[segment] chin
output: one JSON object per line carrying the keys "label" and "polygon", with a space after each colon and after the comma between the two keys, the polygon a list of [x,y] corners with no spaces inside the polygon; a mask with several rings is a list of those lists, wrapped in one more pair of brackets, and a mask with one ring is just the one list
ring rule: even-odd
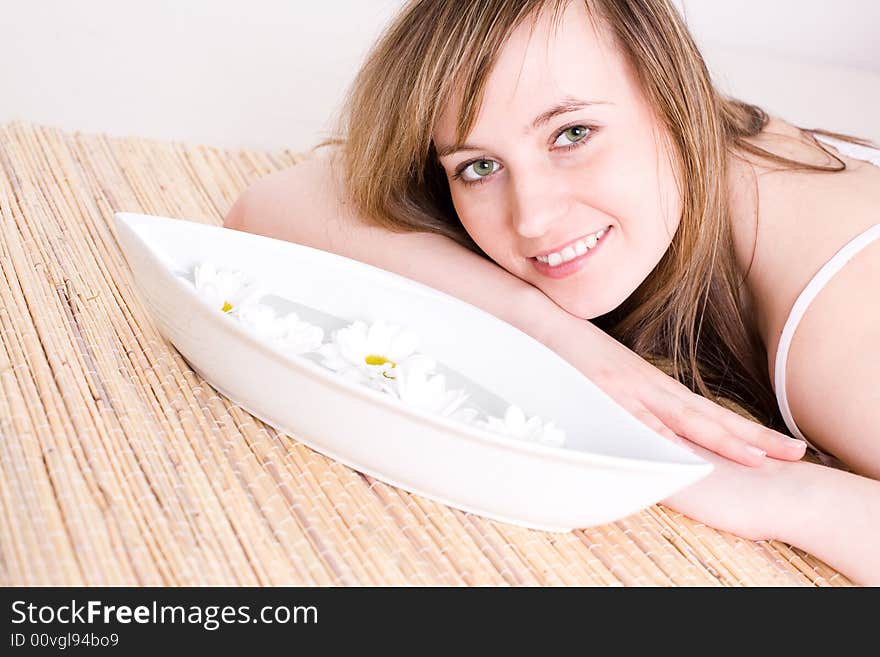
{"label": "chin", "polygon": [[625,299],[612,298],[606,294],[599,298],[591,298],[585,301],[582,295],[580,298],[559,298],[551,296],[554,302],[564,310],[575,317],[585,320],[592,320],[610,312],[619,306]]}

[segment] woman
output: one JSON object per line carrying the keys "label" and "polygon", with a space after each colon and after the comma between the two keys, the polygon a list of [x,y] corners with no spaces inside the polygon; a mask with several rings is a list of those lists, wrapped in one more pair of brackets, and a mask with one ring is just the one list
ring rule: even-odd
{"label": "woman", "polygon": [[[341,127],[345,138],[293,169],[268,176],[247,190],[229,212],[225,226],[303,243],[373,264],[448,292],[493,313],[550,346],[648,425],[715,463],[713,474],[664,502],[705,523],[753,539],[775,538],[804,548],[861,583],[880,583],[880,403],[875,374],[880,370],[879,240],[880,168],[821,146],[811,134],[715,92],[700,54],[668,0],[415,0],[406,7],[369,56],[353,87]],[[810,278],[829,258],[840,269],[818,293],[801,318],[789,312]],[[853,471],[802,461],[804,442],[781,435],[785,423]],[[708,400],[718,395],[734,400],[761,423],[752,422]],[[822,132],[841,148],[859,148],[855,139]],[[667,359],[673,379],[642,358]],[[835,260],[834,254],[856,235],[859,240]]]}

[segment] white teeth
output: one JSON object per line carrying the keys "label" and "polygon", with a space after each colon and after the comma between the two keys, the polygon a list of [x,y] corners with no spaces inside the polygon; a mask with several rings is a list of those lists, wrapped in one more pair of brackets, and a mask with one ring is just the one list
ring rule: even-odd
{"label": "white teeth", "polygon": [[608,230],[603,228],[595,233],[590,235],[583,239],[579,240],[573,244],[566,247],[560,252],[553,253],[543,256],[537,256],[536,259],[551,266],[556,266],[560,264],[571,260],[586,253],[589,249],[593,248]]}

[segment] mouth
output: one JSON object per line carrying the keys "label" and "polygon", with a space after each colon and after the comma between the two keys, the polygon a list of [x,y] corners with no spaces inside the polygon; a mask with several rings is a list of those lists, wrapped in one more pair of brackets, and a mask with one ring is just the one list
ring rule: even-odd
{"label": "mouth", "polygon": [[[568,246],[559,253],[553,253],[546,256],[538,256],[529,258],[536,270],[543,275],[557,279],[569,276],[580,270],[590,258],[600,251],[614,232],[612,226],[607,226],[597,238],[593,246],[589,246],[591,241],[579,240],[573,244]],[[568,255],[569,260],[562,260]]]}

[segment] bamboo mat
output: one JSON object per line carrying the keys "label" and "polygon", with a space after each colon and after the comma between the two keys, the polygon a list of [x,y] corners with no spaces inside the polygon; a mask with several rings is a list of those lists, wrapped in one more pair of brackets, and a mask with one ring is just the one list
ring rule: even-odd
{"label": "bamboo mat", "polygon": [[292,152],[226,151],[204,146],[70,133],[16,122],[0,127],[0,574],[2,585],[337,585],[852,586],[848,580],[812,556],[777,542],[752,542],[706,527],[659,505],[612,524],[563,534],[544,533],[491,521],[407,493],[339,465],[269,427],[219,395],[160,337],[142,306],[113,232],[113,212],[128,211],[191,219],[217,225],[240,192],[252,181],[301,159]]}

